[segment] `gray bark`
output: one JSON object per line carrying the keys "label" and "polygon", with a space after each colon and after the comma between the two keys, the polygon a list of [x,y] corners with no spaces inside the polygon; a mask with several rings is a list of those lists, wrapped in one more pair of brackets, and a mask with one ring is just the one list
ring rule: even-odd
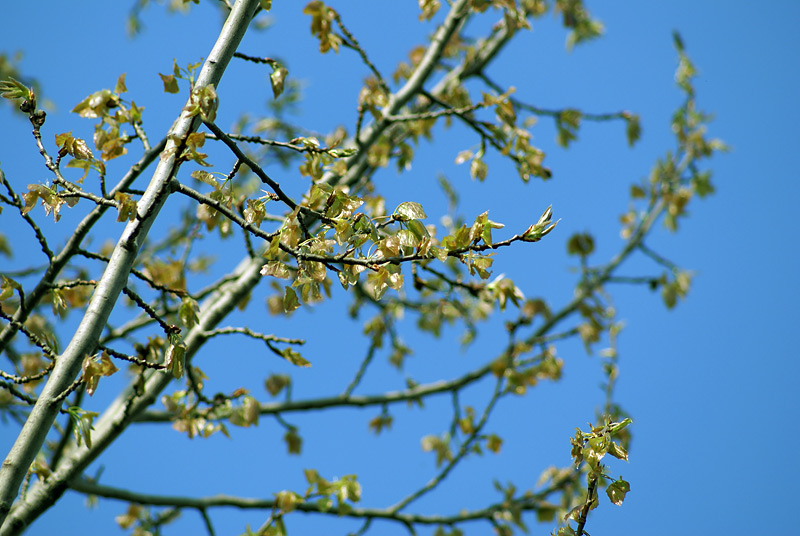
{"label": "gray bark", "polygon": [[[170,192],[170,182],[181,165],[174,153],[159,162],[149,185],[139,203],[137,217],[127,225],[112,254],[109,263],[92,296],[83,319],[66,349],[57,359],[55,366],[20,434],[0,468],[0,535],[19,533],[35,514],[31,504],[53,504],[66,482],[61,482],[60,490],[52,490],[49,497],[38,497],[47,491],[48,486],[38,486],[26,501],[26,508],[20,508],[8,515],[30,465],[41,447],[63,403],[62,396],[70,387],[80,371],[84,358],[94,352],[99,337],[127,279],[144,239]],[[259,0],[238,0],[231,12],[195,83],[200,86],[217,85],[245,33],[249,23],[259,4]],[[199,126],[199,117],[189,117],[182,111],[170,132],[172,140],[183,140]],[[174,141],[168,141],[167,150],[176,146]]]}

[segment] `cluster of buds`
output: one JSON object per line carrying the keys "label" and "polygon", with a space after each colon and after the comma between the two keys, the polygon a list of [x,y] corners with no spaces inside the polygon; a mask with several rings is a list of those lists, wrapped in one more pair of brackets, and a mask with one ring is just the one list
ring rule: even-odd
{"label": "cluster of buds", "polygon": [[523,233],[521,237],[523,241],[532,242],[536,242],[553,230],[559,221],[551,222],[552,214],[552,204],[543,213],[536,224],[532,225]]}
{"label": "cluster of buds", "polygon": [[36,97],[33,87],[28,87],[13,78],[9,77],[7,80],[0,82],[0,96],[13,100],[21,99],[22,101],[19,106],[20,111],[28,114],[31,122],[37,129],[43,125],[45,121],[46,115],[45,111],[36,109]]}

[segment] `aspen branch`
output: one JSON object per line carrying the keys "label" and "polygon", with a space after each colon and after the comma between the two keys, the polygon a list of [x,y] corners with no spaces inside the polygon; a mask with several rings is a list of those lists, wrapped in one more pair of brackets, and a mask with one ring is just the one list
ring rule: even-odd
{"label": "aspen branch", "polygon": [[[53,257],[40,281],[28,295],[25,305],[21,304],[13,314],[13,321],[23,323],[30,313],[50,289],[57,276],[75,254],[83,240],[92,228],[109,207],[100,204],[92,210],[77,226],[65,245],[58,254]],[[164,150],[167,138],[163,138],[158,144],[148,151],[134,164],[109,195],[113,197],[114,193],[125,190],[158,156]],[[0,351],[1,353],[16,332],[7,325],[0,333]]]}
{"label": "aspen branch", "polygon": [[[32,515],[42,510],[47,502],[59,496],[65,483],[54,479],[54,489],[49,493],[41,486],[30,490],[24,502],[20,503],[7,520],[11,507],[29,467],[44,441],[60,408],[60,395],[69,389],[81,366],[84,356],[94,350],[106,321],[123,287],[141,245],[170,192],[170,182],[181,165],[177,157],[187,136],[198,128],[199,118],[190,116],[187,111],[183,111],[168,135],[166,157],[159,161],[150,184],[138,205],[136,219],[127,225],[95,290],[84,317],[64,353],[60,356],[29,417],[3,464],[0,479],[0,535],[18,532],[25,526]],[[240,0],[234,7],[197,79],[197,86],[217,86],[258,5],[258,0]]]}
{"label": "aspen branch", "polygon": [[[548,496],[570,484],[580,475],[576,471],[563,475],[545,488],[528,496],[502,503],[496,503],[482,509],[467,511],[449,515],[429,515],[394,512],[389,508],[353,508],[341,509],[335,505],[328,508],[322,508],[315,502],[299,502],[295,507],[298,512],[363,519],[380,519],[394,521],[407,525],[452,525],[465,522],[491,520],[496,513],[515,508],[527,511],[535,511],[544,505]],[[69,488],[80,493],[145,505],[180,508],[205,509],[230,507],[240,509],[271,510],[278,506],[274,499],[247,498],[220,494],[214,496],[197,498],[143,493],[96,483],[84,478],[76,478],[70,482]]]}

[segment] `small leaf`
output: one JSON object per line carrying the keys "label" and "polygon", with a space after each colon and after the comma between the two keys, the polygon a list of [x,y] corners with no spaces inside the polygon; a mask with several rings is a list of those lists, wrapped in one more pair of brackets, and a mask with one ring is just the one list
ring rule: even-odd
{"label": "small leaf", "polygon": [[254,426],[258,426],[260,405],[254,397],[248,395],[243,398],[242,408],[245,427]]}
{"label": "small leaf", "polygon": [[91,435],[93,428],[93,419],[99,415],[98,413],[86,411],[78,407],[75,406],[68,408],[67,412],[74,423],[73,432],[76,443],[79,447],[85,441],[87,448],[91,448],[92,444]]}
{"label": "small leaf", "polygon": [[276,499],[275,503],[282,513],[288,513],[294,511],[297,504],[304,502],[304,500],[301,496],[294,492],[285,490],[276,494]]}
{"label": "small leaf", "polygon": [[608,452],[609,454],[621,460],[628,461],[628,454],[625,448],[613,441],[609,444]]}
{"label": "small leaf", "polygon": [[285,293],[283,302],[284,312],[291,312],[295,310],[300,307],[299,301],[295,292],[292,288],[287,286],[285,289]]}
{"label": "small leaf", "polygon": [[95,357],[87,355],[83,362],[82,369],[83,374],[81,379],[86,385],[86,391],[91,397],[97,388],[100,377],[107,377],[113,375],[118,370],[111,360],[109,355],[103,351],[99,362],[95,360]]}
{"label": "small leaf", "polygon": [[[7,99],[25,99],[30,100],[33,94],[33,90],[27,87],[16,79],[9,77],[7,81],[0,82],[0,96],[1,96]],[[35,106],[31,107],[35,109]]]}
{"label": "small leaf", "polygon": [[3,275],[2,278],[2,283],[0,286],[0,301],[3,301],[9,298],[13,295],[15,289],[17,290],[21,290],[21,285],[14,280]]}
{"label": "small leaf", "polygon": [[475,157],[472,161],[470,168],[470,174],[473,179],[477,178],[478,180],[483,181],[487,177],[488,171],[488,167],[484,161],[480,158]]}
{"label": "small leaf", "polygon": [[618,423],[611,424],[610,431],[613,435],[621,431],[634,422],[629,418],[625,418],[624,420]]}
{"label": "small leaf", "polygon": [[283,389],[291,384],[291,378],[287,375],[272,374],[268,377],[265,383],[265,387],[271,396],[275,396],[280,393]]}
{"label": "small leaf", "polygon": [[631,114],[625,111],[624,115],[626,122],[626,135],[629,146],[633,146],[639,139],[641,135],[641,130],[640,117],[636,114]]}
{"label": "small leaf", "polygon": [[327,151],[329,155],[335,158],[340,158],[349,157],[357,154],[358,150],[357,148],[341,148],[337,149],[331,149]]}
{"label": "small leaf", "polygon": [[275,100],[283,93],[286,78],[288,75],[288,70],[276,62],[273,66],[273,71],[270,76],[270,80]]}
{"label": "small leaf", "polygon": [[418,0],[419,6],[422,12],[420,13],[419,18],[420,21],[426,21],[431,19],[436,13],[440,9],[441,5],[439,0]]}
{"label": "small leaf", "polygon": [[490,434],[487,439],[487,448],[491,451],[496,454],[500,452],[502,446],[503,440],[495,434]]}
{"label": "small leaf", "polygon": [[389,429],[392,427],[393,419],[390,415],[382,414],[376,417],[375,417],[369,421],[368,427],[377,435],[381,433],[384,428]]}
{"label": "small leaf", "polygon": [[127,92],[126,82],[125,84],[126,73],[122,73],[119,77],[115,86],[114,93],[118,94]]}
{"label": "small leaf", "polygon": [[642,187],[637,185],[631,185],[630,190],[630,197],[633,199],[642,199],[646,197],[646,193]]}
{"label": "small leaf", "polygon": [[185,369],[185,355],[187,347],[181,340],[179,335],[170,335],[170,343],[165,352],[164,365],[165,370],[172,373],[174,378],[179,379],[183,376]]}
{"label": "small leaf", "polygon": [[164,86],[164,92],[174,94],[179,92],[179,89],[175,75],[164,75],[159,73]]}
{"label": "small leaf", "polygon": [[459,152],[455,159],[455,164],[461,164],[472,158],[473,158],[474,153],[470,150],[466,150]]}
{"label": "small leaf", "polygon": [[289,454],[300,454],[302,446],[302,439],[297,432],[296,428],[292,428],[284,435],[284,440],[287,445],[287,449]]}
{"label": "small leaf", "polygon": [[427,217],[421,204],[414,202],[402,202],[395,210],[393,214],[394,219],[398,221],[405,221],[425,219]]}
{"label": "small leaf", "polygon": [[290,348],[286,348],[280,352],[283,357],[288,361],[294,365],[301,367],[311,367],[311,363],[304,358],[297,352]]}
{"label": "small leaf", "polygon": [[575,233],[569,240],[567,246],[567,252],[571,255],[578,255],[582,257],[585,257],[591,254],[594,250],[594,241],[591,235],[587,233]]}
{"label": "small leaf", "polygon": [[117,220],[118,222],[127,221],[133,221],[137,214],[137,202],[132,199],[130,195],[119,191],[114,194],[114,199],[117,203],[118,215]]}
{"label": "small leaf", "polygon": [[270,261],[262,266],[260,273],[265,276],[270,276],[282,279],[287,279],[291,276],[291,272],[288,266],[283,263],[279,261]]}
{"label": "small leaf", "polygon": [[199,309],[198,303],[193,299],[189,297],[184,297],[179,308],[178,313],[179,318],[182,324],[188,328],[191,328],[198,323],[199,319],[198,315]]}
{"label": "small leaf", "polygon": [[610,484],[606,490],[608,496],[612,503],[616,505],[621,505],[630,489],[630,484],[620,478],[619,479]]}

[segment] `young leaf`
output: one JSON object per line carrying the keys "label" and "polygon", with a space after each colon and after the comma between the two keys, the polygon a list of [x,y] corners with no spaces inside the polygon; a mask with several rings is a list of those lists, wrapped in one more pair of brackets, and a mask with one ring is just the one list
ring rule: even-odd
{"label": "young leaf", "polygon": [[161,79],[164,87],[164,92],[169,93],[175,94],[179,92],[178,84],[175,75],[165,75],[158,73]]}
{"label": "young leaf", "polygon": [[417,202],[402,202],[395,210],[392,215],[395,220],[400,221],[420,220],[427,218],[422,206]]}
{"label": "young leaf", "polygon": [[616,505],[621,505],[630,489],[630,486],[628,482],[619,478],[619,479],[610,484],[606,490],[608,496],[612,503]]}
{"label": "young leaf", "polygon": [[300,307],[299,301],[295,292],[292,288],[287,286],[285,289],[285,293],[283,301],[284,312],[291,312],[295,310]]}
{"label": "young leaf", "polygon": [[294,365],[301,367],[310,367],[311,363],[304,358],[297,352],[290,348],[286,348],[280,352],[283,357],[288,361]]}
{"label": "young leaf", "polygon": [[276,62],[272,65],[273,71],[270,76],[270,80],[275,100],[283,93],[286,78],[288,75],[288,70]]}

